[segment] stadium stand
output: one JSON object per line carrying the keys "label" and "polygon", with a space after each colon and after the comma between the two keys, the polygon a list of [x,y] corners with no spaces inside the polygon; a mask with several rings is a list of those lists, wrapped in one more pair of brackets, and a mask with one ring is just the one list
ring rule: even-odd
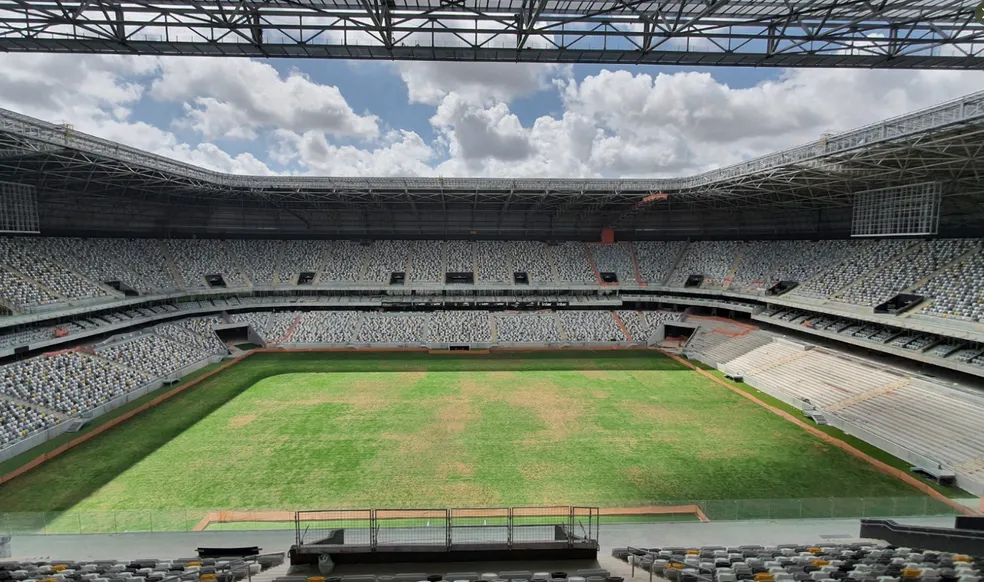
{"label": "stadium stand", "polygon": [[553,313],[508,313],[495,314],[494,319],[499,342],[506,343],[528,344],[533,343],[555,343],[563,341],[558,326],[558,320]]}
{"label": "stadium stand", "polygon": [[593,258],[596,269],[599,273],[610,272],[616,274],[618,281],[621,285],[637,285],[636,269],[632,254],[633,250],[630,244],[600,244],[588,246],[588,251]]}
{"label": "stadium stand", "polygon": [[368,257],[365,280],[380,283],[388,283],[393,272],[407,272],[411,243],[408,241],[374,241],[367,251]]}
{"label": "stadium stand", "polygon": [[69,300],[73,300],[102,297],[108,294],[105,289],[64,266],[35,247],[36,240],[28,239],[14,239],[2,238],[0,242],[0,263],[7,269],[14,271],[24,277],[36,282],[37,286],[49,292],[49,295],[56,294]]}
{"label": "stadium stand", "polygon": [[129,340],[96,349],[96,355],[146,373],[152,378],[167,377],[186,367],[209,357],[211,353],[195,346],[184,345],[163,337],[152,334],[144,334]]}
{"label": "stadium stand", "polygon": [[[409,281],[425,283],[438,283],[443,281],[442,257],[443,253],[442,245],[436,241],[415,241],[412,247],[411,265],[407,277]],[[399,268],[392,268],[393,272],[403,270]]]}
{"label": "stadium stand", "polygon": [[984,559],[947,552],[927,551],[903,547],[886,547],[873,541],[855,543],[785,544],[775,546],[745,545],[735,547],[705,546],[696,549],[680,547],[614,548],[611,556],[626,562],[630,560],[639,568],[661,578],[675,581],[690,580],[712,580],[716,582],[736,582],[740,580],[764,580],[780,582],[798,582],[810,580],[841,580],[889,582],[893,580],[934,581],[953,579],[962,582],[980,582]]}
{"label": "stadium stand", "polygon": [[432,342],[447,343],[464,343],[468,342],[485,343],[492,341],[489,313],[485,311],[439,311],[433,313],[429,318],[427,329],[427,340]]}
{"label": "stadium stand", "polygon": [[565,242],[550,248],[556,267],[558,281],[577,284],[597,284],[597,279],[587,260],[587,251],[583,243]]}
{"label": "stadium stand", "polygon": [[419,344],[423,342],[426,319],[423,314],[383,313],[368,313],[362,319],[357,341],[364,343],[379,344]]}
{"label": "stadium stand", "polygon": [[76,581],[89,580],[112,582],[127,580],[135,582],[180,582],[194,579],[218,582],[230,582],[249,578],[271,568],[281,565],[284,561],[284,555],[280,553],[259,555],[245,559],[233,557],[223,558],[190,558],[170,560],[149,559],[144,557],[131,560],[65,561],[7,561],[0,563],[0,580],[72,580]]}
{"label": "stadium stand", "polygon": [[637,242],[633,243],[636,257],[639,267],[640,278],[645,282],[652,285],[662,285],[666,283],[668,278],[687,247],[688,243],[683,241],[651,241],[647,242]]}
{"label": "stadium stand", "polygon": [[551,267],[552,263],[549,252],[549,247],[544,243],[536,241],[517,241],[511,243],[513,260],[516,272],[526,272],[531,284],[545,284],[555,282]]}
{"label": "stadium stand", "polygon": [[170,255],[186,283],[190,287],[207,287],[206,276],[215,275],[222,275],[226,286],[232,287],[245,285],[246,281],[228,250],[227,241],[217,240],[202,240],[172,239],[167,242],[167,248]]}
{"label": "stadium stand", "polygon": [[805,284],[799,286],[791,293],[814,298],[825,299],[830,297],[851,285],[861,278],[879,269],[903,253],[907,248],[913,244],[911,241],[888,239],[867,242],[858,247],[856,252],[833,267],[819,271]]}
{"label": "stadium stand", "polygon": [[559,311],[558,316],[564,328],[568,340],[576,342],[620,342],[629,341],[619,327],[611,311]]}
{"label": "stadium stand", "polygon": [[52,414],[41,411],[36,408],[24,404],[14,403],[0,399],[0,448],[26,437],[38,431],[48,428],[56,423],[58,419]]}
{"label": "stadium stand", "polygon": [[28,404],[35,405],[64,414],[74,415],[97,406],[126,393],[148,382],[152,378],[144,372],[113,364],[104,359],[76,352],[70,352],[57,355],[36,357],[0,367],[0,395],[6,395]]}
{"label": "stadium stand", "polygon": [[475,241],[474,247],[475,262],[477,266],[476,280],[481,283],[497,284],[512,283],[513,276],[512,263],[512,249],[510,243],[502,241]]}
{"label": "stadium stand", "polygon": [[255,286],[273,285],[274,281],[274,275],[277,271],[282,250],[281,241],[269,240],[246,240],[238,239],[228,241],[230,250],[235,264],[243,266],[243,271],[250,282]]}
{"label": "stadium stand", "polygon": [[923,309],[923,313],[946,318],[953,318],[968,321],[984,321],[984,296],[981,291],[980,284],[984,279],[984,253],[978,252],[951,265],[916,288],[913,293],[931,297],[934,301]]}
{"label": "stadium stand", "polygon": [[730,374],[742,377],[746,383],[783,401],[798,406],[805,401],[822,411],[832,424],[846,426],[845,430],[916,464],[938,465],[954,470],[964,489],[984,492],[984,436],[976,427],[984,416],[984,394],[954,389],[898,369],[892,369],[824,348],[784,340],[764,331],[754,331],[749,334],[695,349],[693,356]]}
{"label": "stadium stand", "polygon": [[441,279],[443,280],[443,272],[469,273],[474,273],[475,267],[475,258],[473,249],[473,245],[471,241],[449,240],[444,243],[446,258]]}
{"label": "stadium stand", "polygon": [[683,286],[690,274],[705,276],[704,287],[726,287],[732,270],[735,265],[739,255],[740,243],[732,241],[711,242],[707,241],[690,242],[671,278],[670,282],[672,286]]}
{"label": "stadium stand", "polygon": [[291,338],[291,343],[308,344],[340,344],[352,341],[355,329],[362,316],[360,312],[346,311],[341,312],[333,311],[312,311],[301,313],[298,319],[298,324]]}
{"label": "stadium stand", "polygon": [[836,296],[839,300],[859,305],[872,306],[890,298],[910,286],[915,284],[923,277],[934,272],[944,265],[971,250],[976,246],[979,251],[979,241],[967,239],[944,239],[938,240],[923,241],[916,245],[900,260],[894,261],[882,269],[869,270],[869,275]]}

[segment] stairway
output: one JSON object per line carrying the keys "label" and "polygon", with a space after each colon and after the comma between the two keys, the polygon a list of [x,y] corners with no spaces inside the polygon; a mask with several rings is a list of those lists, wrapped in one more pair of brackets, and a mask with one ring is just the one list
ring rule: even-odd
{"label": "stairway", "polygon": [[[858,284],[869,279],[877,277],[879,274],[893,264],[907,256],[910,252],[918,243],[915,242],[905,247],[899,254],[892,257],[877,269],[864,273],[848,284],[832,293],[830,297],[837,300],[845,291]],[[843,262],[850,262],[850,259]]]}
{"label": "stairway", "polygon": [[188,282],[182,276],[180,271],[177,267],[170,253],[166,240],[160,240],[159,242],[163,256],[172,277],[180,286],[187,286]]}
{"label": "stairway", "polygon": [[912,380],[909,378],[904,378],[894,382],[883,386],[836,402],[824,408],[824,412],[835,412],[869,400],[878,396],[883,395],[906,386]]}
{"label": "stairway", "polygon": [[550,266],[551,275],[553,282],[559,281],[559,274],[550,246],[544,247],[545,254]]}
{"label": "stairway", "polygon": [[557,330],[559,335],[564,342],[569,341],[569,337],[567,331],[560,318],[558,312],[554,311],[552,313],[554,317]]}
{"label": "stairway", "polygon": [[616,323],[628,341],[634,341],[633,337],[632,337],[620,316],[613,310],[611,313],[616,322]]}
{"label": "stairway", "polygon": [[490,330],[491,344],[498,344],[498,334],[494,314],[490,312],[488,314]]}
{"label": "stairway", "polygon": [[673,268],[669,270],[664,278],[660,283],[661,286],[668,286],[674,275],[681,264],[689,249],[690,242],[687,241],[681,250],[674,263]]}
{"label": "stairway", "polygon": [[5,270],[13,274],[26,283],[34,285],[55,297],[61,300],[67,301],[68,298],[40,282],[33,279],[16,269],[8,265],[0,265]]}

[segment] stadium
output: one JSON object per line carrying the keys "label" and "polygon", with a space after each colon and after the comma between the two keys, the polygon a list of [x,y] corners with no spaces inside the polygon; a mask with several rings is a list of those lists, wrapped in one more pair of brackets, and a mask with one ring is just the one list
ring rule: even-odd
{"label": "stadium", "polygon": [[[671,179],[257,176],[214,171],[13,111],[0,108],[0,558],[0,580],[122,582],[271,580],[301,582],[535,581],[616,582],[639,575],[691,582],[981,581],[984,546],[984,192],[979,168],[984,140],[984,91],[699,174]],[[713,2],[698,10],[680,3],[675,26],[626,30],[631,15],[664,12],[656,6],[573,7],[551,2],[429,6],[287,3],[232,4],[245,15],[217,18],[212,6],[117,4],[115,14],[80,3],[69,18],[28,3],[0,4],[0,51],[25,52],[612,64],[884,68],[972,70],[984,67],[970,4],[888,2],[870,13],[833,0],[787,13],[777,5],[752,15],[750,2]],[[417,20],[442,7],[446,29],[506,34],[474,23],[516,16],[512,49],[485,42],[409,46],[398,38],[424,31]],[[378,34],[371,43],[283,41],[326,25]],[[613,44],[540,43],[558,23]],[[187,43],[169,35],[207,15],[212,37]],[[829,31],[810,42],[775,25],[796,18]],[[163,37],[136,39],[119,31],[159,19]],[[712,46],[662,47],[661,37],[705,35]],[[821,536],[824,527],[854,528],[850,535]],[[756,42],[723,50],[722,37]]]}

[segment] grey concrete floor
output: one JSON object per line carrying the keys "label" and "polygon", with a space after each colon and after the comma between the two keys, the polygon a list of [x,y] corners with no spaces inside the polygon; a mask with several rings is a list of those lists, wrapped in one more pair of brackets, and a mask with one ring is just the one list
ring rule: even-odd
{"label": "grey concrete floor", "polygon": [[[854,519],[824,520],[735,521],[608,525],[601,526],[599,561],[603,567],[610,568],[610,552],[613,547],[636,546],[644,547],[722,545],[833,542],[858,538],[861,521]],[[294,531],[225,531],[192,533],[154,533],[14,536],[11,542],[12,556],[17,559],[102,559],[177,558],[194,556],[199,546],[260,546],[264,552],[286,551],[294,541]],[[953,517],[934,518],[897,518],[903,523],[949,527],[953,525]],[[511,567],[502,569],[531,569]]]}

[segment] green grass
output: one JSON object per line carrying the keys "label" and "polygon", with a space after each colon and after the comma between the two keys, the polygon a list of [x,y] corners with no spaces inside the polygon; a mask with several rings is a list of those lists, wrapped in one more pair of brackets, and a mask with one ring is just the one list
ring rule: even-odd
{"label": "green grass", "polygon": [[[901,507],[915,513],[928,502],[920,493],[671,360],[651,352],[545,352],[526,354],[345,353],[259,353],[77,448],[0,487],[0,512],[46,512],[42,515],[8,515],[5,519],[52,531],[189,529],[210,509],[288,509],[553,505],[633,506],[701,501],[710,518],[859,514],[855,497],[885,499],[878,514]],[[860,511],[871,513],[870,500]]]}
{"label": "green grass", "polygon": [[[64,433],[4,462],[0,462],[0,475],[6,474],[22,466],[42,454],[47,453],[72,440],[92,431],[112,420],[175,388],[174,384],[166,385],[137,399],[127,403],[109,412],[86,423],[80,431],[73,433]],[[191,382],[221,365],[220,363],[208,365],[184,377],[180,384],[184,385]]]}

